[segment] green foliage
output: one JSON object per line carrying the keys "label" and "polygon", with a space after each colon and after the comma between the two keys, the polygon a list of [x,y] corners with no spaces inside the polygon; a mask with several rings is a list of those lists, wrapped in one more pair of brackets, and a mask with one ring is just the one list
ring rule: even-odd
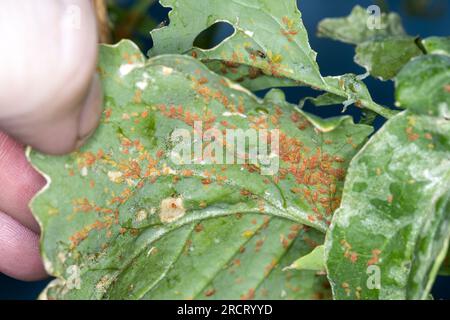
{"label": "green foliage", "polygon": [[[394,79],[403,67],[411,60],[416,57],[427,54],[450,55],[450,37],[431,37],[424,39],[407,35],[403,28],[400,17],[396,14],[392,13],[388,14],[382,13],[378,21],[373,20],[377,18],[360,6],[356,6],[348,17],[324,19],[319,25],[317,35],[356,45],[355,62],[366,69],[371,75],[382,80],[390,80]],[[368,27],[372,22],[373,28]],[[375,27],[377,22],[380,27]]]}
{"label": "green foliage", "polygon": [[313,251],[306,255],[298,259],[292,264],[285,270],[293,269],[300,270],[311,270],[321,272],[325,272],[325,257],[324,255],[325,251],[325,247],[322,245],[315,247]]}
{"label": "green foliage", "polygon": [[[131,42],[122,42],[116,47],[102,47],[99,67],[106,97],[105,113],[102,124],[88,144],[78,151],[65,157],[53,157],[32,152],[30,157],[35,166],[49,177],[50,187],[33,201],[32,207],[44,230],[42,247],[48,271],[59,278],[47,293],[48,298],[235,298],[251,296],[276,298],[304,298],[325,297],[324,278],[315,276],[313,272],[280,272],[298,256],[309,251],[323,241],[323,235],[306,225],[325,232],[334,209],[338,206],[346,168],[349,161],[372,130],[369,126],[353,124],[350,117],[322,120],[302,112],[285,102],[281,93],[273,90],[263,102],[243,88],[211,72],[199,62],[187,56],[163,55],[147,61]],[[172,131],[182,128],[192,131],[195,119],[221,131],[230,128],[249,129],[258,126],[280,130],[279,158],[281,167],[275,176],[261,175],[261,166],[246,164],[178,164],[173,162],[174,144]],[[79,275],[80,290],[71,288],[74,265]],[[297,293],[295,284],[290,284],[291,278],[302,282],[302,290]],[[208,161],[211,157],[204,151],[203,160]],[[229,283],[236,283],[230,290]]]}
{"label": "green foliage", "polygon": [[[296,6],[296,2],[291,0],[284,0],[277,3],[269,0],[229,1],[211,0],[199,0],[194,2],[182,0],[165,0],[160,3],[173,9],[168,16],[171,22],[169,26],[157,29],[151,32],[155,47],[149,53],[153,56],[166,53],[189,54],[212,65],[213,71],[218,71],[254,90],[283,85],[298,85],[304,83],[308,85],[319,87],[324,86],[324,80],[321,75],[316,60],[316,54],[309,45],[307,32],[303,25],[300,13]],[[211,49],[201,49],[193,47],[194,41],[201,32],[217,22],[224,21],[234,27],[234,33],[217,46]],[[197,16],[195,20],[190,19],[193,15]],[[184,21],[192,21],[188,25]]]}
{"label": "green foliage", "polygon": [[[258,90],[272,87],[304,85],[339,96],[345,100],[371,110],[387,118],[392,116],[393,112],[379,105],[373,101],[364,83],[352,75],[333,77],[322,77],[316,61],[316,54],[309,45],[308,36],[295,0],[284,0],[280,1],[262,0],[232,1],[224,2],[220,0],[199,0],[194,3],[184,0],[163,0],[161,4],[173,8],[169,15],[171,25],[151,31],[154,47],[150,52],[151,56],[167,53],[189,54],[202,61],[214,71],[220,73],[252,90]],[[215,47],[210,49],[193,48],[195,38],[204,30],[218,22],[224,21],[234,26],[234,33]],[[194,21],[190,18],[194,13],[197,17]],[[186,25],[185,21],[193,22]]]}
{"label": "green foliage", "polygon": [[[450,235],[450,125],[449,119],[450,91],[450,61],[448,57],[448,38],[428,38],[424,40],[401,37],[388,37],[379,40],[362,42],[357,48],[356,61],[365,66],[372,75],[386,79],[395,78],[397,106],[408,109],[390,120],[370,140],[352,161],[347,176],[341,205],[334,215],[332,224],[326,236],[326,266],[334,297],[338,299],[427,299],[432,285],[447,252]],[[446,274],[448,270],[444,263],[441,273]]]}
{"label": "green foliage", "polygon": [[[105,92],[105,107],[101,125],[86,145],[70,155],[55,157],[28,150],[29,161],[47,177],[48,185],[32,202],[31,208],[42,228],[41,250],[47,271],[56,278],[42,294],[42,298],[57,299],[326,299],[341,299],[426,299],[442,264],[441,274],[448,274],[448,246],[450,234],[450,77],[449,38],[434,37],[423,39],[407,36],[397,14],[381,14],[382,29],[367,28],[369,13],[362,7],[355,7],[349,17],[325,19],[319,26],[319,35],[357,45],[355,60],[376,78],[395,80],[397,106],[407,110],[398,113],[374,103],[361,75],[322,76],[295,1],[247,0],[218,1],[161,0],[162,5],[171,7],[170,25],[152,31],[154,46],[148,60],[130,40],[101,48],[98,68]],[[279,130],[279,145],[272,140],[268,145],[275,148],[270,157],[279,165],[273,174],[264,174],[267,167],[261,160],[251,164],[246,154],[224,164],[214,160],[220,150],[234,155],[235,150],[222,135],[229,130]],[[349,117],[323,119],[300,110],[307,100],[317,107],[339,104],[362,106],[365,117],[358,125]],[[281,90],[273,89],[261,100],[248,90],[305,85],[323,92],[318,97],[302,99],[299,106],[287,103]],[[197,36],[220,20],[229,23],[235,32],[215,47],[205,50],[194,46]],[[196,122],[201,120],[204,130],[215,130],[215,137],[199,148],[176,133],[181,129],[196,141],[201,140]],[[376,113],[390,120],[368,140]],[[152,1],[138,1],[131,13],[144,13]],[[126,12],[115,10],[117,21],[126,21]],[[141,18],[134,25],[146,24]]]}
{"label": "green foliage", "polygon": [[[360,6],[355,6],[351,13],[348,17],[338,18],[328,18],[321,21],[318,27],[318,35],[347,43],[357,45],[369,41],[379,40],[395,36],[405,36],[406,34],[402,25],[400,17],[395,13],[382,13],[380,19],[380,27],[378,28],[369,18],[371,13],[366,9]],[[370,29],[367,24],[372,24]]]}
{"label": "green foliage", "polygon": [[450,232],[450,122],[446,119],[413,114],[406,110],[392,119],[375,135],[352,161],[346,180],[342,204],[334,216],[332,225],[326,239],[327,265],[328,274],[335,298],[344,299],[426,299],[440,264],[446,254]]}
{"label": "green foliage", "polygon": [[450,55],[450,37],[430,37],[423,40],[422,39],[422,43],[427,53],[430,54]]}
{"label": "green foliage", "polygon": [[373,76],[383,80],[393,79],[406,63],[407,63],[413,58],[422,54],[421,50],[416,43],[416,39],[408,36],[404,36],[402,37],[393,37],[382,40],[365,42],[358,45],[356,49],[355,62],[364,67]]}
{"label": "green foliage", "polygon": [[396,99],[399,106],[413,110],[414,112],[443,117],[450,119],[450,57],[442,55],[427,55],[415,59],[408,63],[402,70],[396,79]]}

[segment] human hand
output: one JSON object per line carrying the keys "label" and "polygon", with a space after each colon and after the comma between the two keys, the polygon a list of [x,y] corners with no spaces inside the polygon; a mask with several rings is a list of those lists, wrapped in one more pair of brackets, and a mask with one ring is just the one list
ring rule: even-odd
{"label": "human hand", "polygon": [[99,80],[95,73],[97,53],[97,30],[94,11],[90,0],[1,0],[0,5],[0,34],[2,38],[0,45],[0,272],[22,280],[37,280],[46,276],[39,252],[38,236],[39,228],[28,207],[29,200],[46,184],[44,178],[31,167],[24,155],[24,145],[30,145],[34,148],[46,153],[59,154],[67,153],[82,145],[95,129],[101,114],[102,96]]}

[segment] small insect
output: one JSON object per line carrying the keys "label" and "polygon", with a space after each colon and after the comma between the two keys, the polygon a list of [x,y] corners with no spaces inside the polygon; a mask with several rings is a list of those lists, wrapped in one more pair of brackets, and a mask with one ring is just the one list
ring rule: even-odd
{"label": "small insect", "polygon": [[250,55],[259,57],[263,59],[265,59],[267,56],[263,51],[247,47],[245,48],[246,50]]}

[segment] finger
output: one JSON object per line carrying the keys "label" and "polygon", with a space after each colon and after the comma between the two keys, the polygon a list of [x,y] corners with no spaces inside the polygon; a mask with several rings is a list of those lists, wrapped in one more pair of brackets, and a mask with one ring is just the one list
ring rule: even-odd
{"label": "finger", "polygon": [[35,113],[29,118],[16,119],[17,121],[10,120],[3,126],[8,133],[26,145],[30,145],[34,148],[42,152],[50,154],[65,154],[81,146],[93,132],[97,126],[101,115],[102,107],[102,97],[101,88],[97,77],[94,77],[92,83],[89,88],[87,96],[77,103],[75,108],[66,110],[62,113],[56,113],[52,115]]}
{"label": "finger", "polygon": [[[0,61],[8,61],[1,66],[0,79],[0,128],[23,143],[28,144],[41,151],[54,154],[68,153],[86,138],[86,133],[94,130],[100,117],[102,94],[95,75],[97,52],[97,34],[96,23],[91,1],[83,0],[60,1],[56,0],[21,0],[1,0],[0,5],[0,31],[2,38],[0,45]],[[87,121],[86,114],[91,115]]]}
{"label": "finger", "polygon": [[30,200],[45,184],[45,179],[39,173],[34,170],[28,162],[25,156],[23,146],[16,142],[0,131],[0,211],[6,212],[19,222],[28,228],[37,233],[39,232],[39,227],[36,221],[32,215],[28,206]]}
{"label": "finger", "polygon": [[39,240],[37,235],[4,213],[0,212],[0,272],[17,279],[27,281],[33,281],[42,279],[47,277],[39,252]]}

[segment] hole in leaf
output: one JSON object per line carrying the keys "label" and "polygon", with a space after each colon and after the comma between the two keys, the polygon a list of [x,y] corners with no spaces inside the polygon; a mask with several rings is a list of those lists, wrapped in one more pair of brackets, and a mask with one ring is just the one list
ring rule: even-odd
{"label": "hole in leaf", "polygon": [[210,49],[218,45],[233,34],[235,30],[233,26],[229,22],[217,22],[201,32],[195,39],[193,45],[201,49]]}
{"label": "hole in leaf", "polygon": [[158,0],[151,5],[149,12],[149,15],[152,19],[154,25],[153,29],[157,29],[168,26],[170,23],[169,14],[172,10],[172,8],[162,6]]}

